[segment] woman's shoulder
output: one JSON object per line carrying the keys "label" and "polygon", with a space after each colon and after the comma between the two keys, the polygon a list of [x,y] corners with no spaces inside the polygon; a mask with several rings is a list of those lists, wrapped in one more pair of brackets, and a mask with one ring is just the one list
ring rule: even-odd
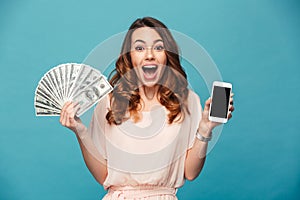
{"label": "woman's shoulder", "polygon": [[188,100],[187,102],[189,111],[192,113],[192,117],[194,115],[198,115],[202,110],[202,108],[199,95],[194,91],[190,90],[189,91]]}
{"label": "woman's shoulder", "polygon": [[198,94],[192,90],[190,89],[187,91],[189,92],[188,97],[188,102],[191,103],[196,102],[200,102],[200,98]]}

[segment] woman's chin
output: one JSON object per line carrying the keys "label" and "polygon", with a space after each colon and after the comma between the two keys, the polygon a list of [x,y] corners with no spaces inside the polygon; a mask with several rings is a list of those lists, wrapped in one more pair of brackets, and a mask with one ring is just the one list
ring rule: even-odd
{"label": "woman's chin", "polygon": [[157,82],[156,80],[152,81],[147,81],[143,80],[142,82],[142,86],[149,87],[150,88],[156,86]]}

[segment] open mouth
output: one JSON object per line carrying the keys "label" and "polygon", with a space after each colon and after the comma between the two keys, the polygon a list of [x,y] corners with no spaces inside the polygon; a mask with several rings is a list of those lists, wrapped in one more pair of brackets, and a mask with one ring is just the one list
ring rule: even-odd
{"label": "open mouth", "polygon": [[148,66],[143,66],[142,68],[144,73],[144,77],[147,79],[154,79],[156,76],[158,67],[155,65],[146,65]]}

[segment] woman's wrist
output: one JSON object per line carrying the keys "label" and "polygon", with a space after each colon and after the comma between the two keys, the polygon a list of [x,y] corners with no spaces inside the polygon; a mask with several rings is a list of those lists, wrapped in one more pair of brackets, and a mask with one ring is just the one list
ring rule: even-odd
{"label": "woman's wrist", "polygon": [[87,134],[87,129],[82,123],[82,126],[80,125],[76,127],[74,131],[75,135],[81,139],[85,139],[84,138]]}
{"label": "woman's wrist", "polygon": [[204,137],[202,134],[197,131],[196,136],[197,139],[201,141],[206,143],[209,142],[212,138],[212,136],[208,137]]}
{"label": "woman's wrist", "polygon": [[209,126],[202,123],[201,122],[197,130],[197,133],[200,133],[203,137],[210,138],[211,138],[212,134],[212,130],[213,129],[209,128]]}

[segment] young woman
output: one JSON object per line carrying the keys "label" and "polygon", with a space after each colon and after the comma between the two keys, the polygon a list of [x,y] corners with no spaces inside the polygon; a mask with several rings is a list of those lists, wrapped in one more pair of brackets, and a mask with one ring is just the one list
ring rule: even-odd
{"label": "young woman", "polygon": [[[177,45],[169,30],[163,23],[153,18],[147,17],[135,21],[130,27],[125,37],[120,55],[116,63],[116,67],[110,82],[113,87],[113,92],[102,99],[96,106],[89,128],[85,127],[75,115],[79,107],[76,103],[67,102],[62,109],[60,121],[62,125],[67,127],[73,131],[78,139],[86,165],[95,178],[108,192],[103,199],[177,199],[176,190],[183,185],[185,179],[192,180],[196,178],[201,171],[205,161],[207,147],[209,139],[212,135],[212,130],[219,124],[208,120],[208,113],[211,99],[206,100],[203,112],[198,95],[188,89],[187,77],[180,63],[179,52]],[[232,117],[231,113],[234,109],[232,95],[230,111],[228,118]]]}

